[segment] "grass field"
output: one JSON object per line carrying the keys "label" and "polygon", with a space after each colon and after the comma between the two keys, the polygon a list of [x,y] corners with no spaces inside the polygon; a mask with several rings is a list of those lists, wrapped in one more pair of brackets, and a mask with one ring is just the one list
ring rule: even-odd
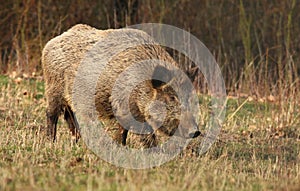
{"label": "grass field", "polygon": [[0,76],[0,183],[0,190],[296,190],[300,190],[300,107],[296,97],[288,101],[284,105],[263,100],[230,97],[228,101],[226,118],[219,139],[205,155],[199,156],[191,150],[202,140],[196,140],[180,155],[173,160],[159,167],[145,170],[133,170],[116,167],[102,160],[86,148],[82,140],[77,144],[73,144],[64,120],[59,120],[58,141],[54,144],[45,139],[40,133],[40,129],[45,126],[45,109],[44,86],[43,81],[38,78],[33,79],[19,78],[12,79],[6,76]]}

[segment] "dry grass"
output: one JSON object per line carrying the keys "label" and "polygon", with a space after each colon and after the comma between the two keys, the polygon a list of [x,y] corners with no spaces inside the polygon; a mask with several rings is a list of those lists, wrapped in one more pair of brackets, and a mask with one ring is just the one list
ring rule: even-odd
{"label": "dry grass", "polygon": [[[299,105],[293,110],[288,110],[286,114],[281,112],[280,104],[274,103],[262,102],[232,98],[228,99],[227,117],[218,142],[203,156],[199,156],[191,150],[197,147],[200,140],[194,141],[182,154],[171,161],[159,167],[145,170],[130,170],[117,167],[103,161],[85,147],[81,140],[77,145],[73,144],[66,125],[63,121],[59,122],[58,141],[54,144],[46,140],[39,133],[40,128],[44,127],[45,113],[45,100],[43,94],[43,82],[39,79],[12,79],[5,76],[0,76],[0,128],[0,190],[158,190],[290,190],[296,190],[300,188],[300,127]],[[292,121],[282,120],[288,114]],[[201,105],[205,105],[207,99],[201,99]]]}

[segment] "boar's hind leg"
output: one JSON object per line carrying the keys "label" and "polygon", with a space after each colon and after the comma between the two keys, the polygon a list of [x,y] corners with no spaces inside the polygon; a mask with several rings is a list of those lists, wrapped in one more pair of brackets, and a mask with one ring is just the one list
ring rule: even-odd
{"label": "boar's hind leg", "polygon": [[60,114],[60,108],[51,110],[48,108],[46,113],[47,119],[47,136],[52,138],[50,139],[54,140],[52,141],[54,142],[56,138],[56,134],[57,124],[58,118]]}
{"label": "boar's hind leg", "polygon": [[79,126],[76,118],[74,114],[74,113],[70,107],[71,106],[66,106],[65,109],[64,113],[64,117],[72,134],[72,138],[74,138],[76,142],[77,142],[80,136],[79,131]]}

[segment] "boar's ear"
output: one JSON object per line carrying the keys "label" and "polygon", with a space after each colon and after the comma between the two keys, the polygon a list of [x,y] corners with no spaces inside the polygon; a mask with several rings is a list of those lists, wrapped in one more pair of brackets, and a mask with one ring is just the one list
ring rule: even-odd
{"label": "boar's ear", "polygon": [[[172,75],[172,71],[171,71],[166,68],[162,66],[158,65],[159,66],[156,66],[153,73],[151,82],[153,87],[155,88],[159,88],[163,86],[169,82],[170,82],[173,77]],[[157,80],[160,79],[162,80]]]}

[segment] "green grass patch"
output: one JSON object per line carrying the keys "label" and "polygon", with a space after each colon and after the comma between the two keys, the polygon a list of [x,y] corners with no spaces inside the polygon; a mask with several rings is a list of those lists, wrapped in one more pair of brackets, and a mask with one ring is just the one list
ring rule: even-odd
{"label": "green grass patch", "polygon": [[0,87],[6,86],[5,87],[8,85],[9,81],[9,77],[2,75],[0,75]]}

